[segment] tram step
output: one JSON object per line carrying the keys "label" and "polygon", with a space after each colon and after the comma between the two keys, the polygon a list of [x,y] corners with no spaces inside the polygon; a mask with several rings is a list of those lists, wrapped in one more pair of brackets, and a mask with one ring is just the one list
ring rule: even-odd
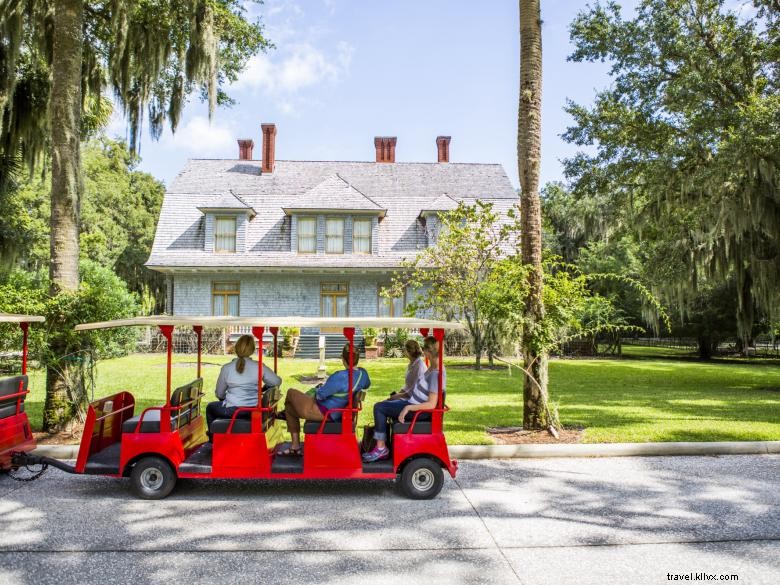
{"label": "tram step", "polygon": [[295,455],[286,456],[277,454],[274,458],[272,465],[272,473],[303,473],[303,456]]}
{"label": "tram step", "polygon": [[363,461],[362,467],[363,473],[371,474],[372,473],[382,474],[387,473],[392,473],[395,471],[394,466],[392,459],[388,459],[367,463]]}
{"label": "tram step", "polygon": [[90,456],[87,462],[85,469],[85,474],[94,474],[98,475],[109,474],[115,474],[119,473],[121,443],[117,442]]}
{"label": "tram step", "polygon": [[212,456],[213,452],[211,443],[204,443],[201,447],[194,452],[183,462],[179,466],[179,472],[188,473],[200,473],[207,474],[212,472]]}

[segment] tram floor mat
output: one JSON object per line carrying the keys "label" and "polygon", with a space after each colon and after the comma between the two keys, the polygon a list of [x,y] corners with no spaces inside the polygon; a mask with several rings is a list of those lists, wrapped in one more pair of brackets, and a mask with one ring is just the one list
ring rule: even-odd
{"label": "tram floor mat", "polygon": [[209,474],[212,470],[212,465],[213,445],[207,442],[202,445],[195,451],[183,462],[179,466],[179,473],[198,473]]}
{"label": "tram floor mat", "polygon": [[277,454],[274,458],[272,465],[272,473],[303,473],[303,456],[299,455],[285,455]]}
{"label": "tram floor mat", "polygon": [[115,474],[119,473],[119,469],[121,445],[121,442],[117,442],[90,456],[86,464],[84,472],[87,474],[95,474],[99,475],[108,474]]}
{"label": "tram floor mat", "polygon": [[371,462],[362,462],[362,468],[363,472],[368,474],[373,473],[381,474],[392,473],[395,471],[394,464],[392,458],[381,460]]}

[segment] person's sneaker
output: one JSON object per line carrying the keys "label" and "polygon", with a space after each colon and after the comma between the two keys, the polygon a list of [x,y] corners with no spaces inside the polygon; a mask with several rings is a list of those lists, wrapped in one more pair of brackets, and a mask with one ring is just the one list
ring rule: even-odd
{"label": "person's sneaker", "polygon": [[381,448],[376,447],[371,451],[363,454],[361,459],[365,462],[374,462],[383,459],[387,459],[391,453],[387,447]]}

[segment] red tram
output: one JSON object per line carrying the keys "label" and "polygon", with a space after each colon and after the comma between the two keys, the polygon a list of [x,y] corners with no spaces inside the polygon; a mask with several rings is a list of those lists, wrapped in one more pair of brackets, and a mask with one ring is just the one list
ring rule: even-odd
{"label": "red tram", "polygon": [[[168,496],[179,478],[200,479],[347,479],[396,480],[405,496],[416,499],[434,498],[443,486],[445,469],[454,479],[458,462],[450,459],[443,429],[446,407],[443,400],[443,342],[445,330],[462,328],[456,323],[408,318],[194,317],[153,316],[79,325],[76,330],[85,330],[132,326],[157,326],[167,341],[167,375],[165,403],[136,413],[135,400],[131,392],[125,391],[92,402],[89,406],[77,461],[74,467],[55,460],[27,455],[17,458],[17,463],[46,462],[68,472],[130,478],[133,490],[140,498],[157,499]],[[276,449],[282,438],[284,423],[275,418],[281,389],[262,386],[263,337],[267,331],[273,336],[274,372],[278,364],[277,339],[279,327],[340,328],[353,351],[356,327],[403,328],[433,335],[439,342],[439,395],[436,408],[414,412],[411,420],[391,426],[389,459],[370,463],[362,462],[360,443],[356,431],[366,392],[353,392],[353,365],[350,351],[348,403],[345,408],[326,411],[323,421],[306,421],[303,427],[305,438],[303,455],[285,456]],[[204,396],[201,372],[201,336],[204,327],[230,327],[249,326],[258,343],[258,399],[256,407],[238,409],[230,419],[216,419],[212,424],[213,444],[206,440],[205,420],[201,413],[201,401]],[[174,328],[194,328],[198,344],[197,374],[193,381],[176,389],[171,389],[172,339]],[[340,411],[340,420],[334,421],[328,416]]]}

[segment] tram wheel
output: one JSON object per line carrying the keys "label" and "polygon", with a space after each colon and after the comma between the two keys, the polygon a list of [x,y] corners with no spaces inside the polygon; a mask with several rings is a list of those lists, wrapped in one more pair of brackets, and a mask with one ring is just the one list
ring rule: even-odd
{"label": "tram wheel", "polygon": [[170,463],[162,457],[154,456],[147,456],[139,460],[133,467],[130,474],[131,483],[134,493],[142,499],[161,499],[166,497],[173,489],[176,483],[177,477]]}
{"label": "tram wheel", "polygon": [[438,462],[432,459],[426,457],[412,460],[403,469],[399,478],[399,483],[401,490],[406,497],[413,499],[431,499],[437,496],[442,489],[444,480],[442,468]]}

